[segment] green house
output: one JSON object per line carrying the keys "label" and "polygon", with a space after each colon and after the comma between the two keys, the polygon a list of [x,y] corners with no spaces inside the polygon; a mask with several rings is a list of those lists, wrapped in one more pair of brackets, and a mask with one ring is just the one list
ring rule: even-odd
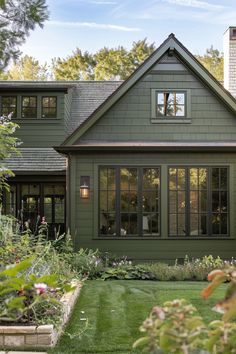
{"label": "green house", "polygon": [[226,89],[218,82],[172,34],[158,48],[125,82],[0,82],[2,113],[13,112],[13,119],[21,126],[16,133],[23,142],[21,146],[22,156],[12,157],[7,163],[16,173],[10,182],[11,188],[4,201],[4,212],[11,213],[32,224],[44,215],[52,233],[58,229],[62,232],[69,228],[75,247],[98,249],[128,256],[137,260],[160,260],[171,261],[185,256],[198,257],[208,254],[225,258],[235,257],[236,249],[236,101],[233,96],[236,92],[236,64],[233,64],[232,53],[236,56],[236,27],[230,27],[224,35],[225,47],[230,53],[225,61]]}

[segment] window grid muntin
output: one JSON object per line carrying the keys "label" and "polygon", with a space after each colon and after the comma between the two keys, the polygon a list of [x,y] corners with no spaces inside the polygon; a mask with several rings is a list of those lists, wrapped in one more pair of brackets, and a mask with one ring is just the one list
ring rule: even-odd
{"label": "window grid muntin", "polygon": [[[11,116],[11,118],[16,118],[17,116],[17,96],[13,95],[14,96],[1,96],[1,115],[6,116],[7,116],[13,112],[13,113]],[[11,100],[13,100],[12,104],[11,101]]]}
{"label": "window grid muntin", "polygon": [[22,118],[37,118],[37,96],[22,96],[22,102],[21,106],[22,110],[21,114]]}
{"label": "window grid muntin", "polygon": [[[116,178],[116,186],[119,186],[119,188],[116,188],[116,211],[117,209],[116,218],[116,233],[115,237],[143,237],[141,238],[150,237],[155,237],[160,236],[160,202],[161,194],[160,187],[161,171],[160,166],[155,166],[143,166],[142,167],[138,166],[99,166],[99,176],[98,180],[99,185],[98,202],[98,212],[99,224],[98,222],[99,236],[102,237],[110,237],[110,235],[105,235],[100,232],[101,228],[100,215],[100,198],[102,190],[100,190],[100,173],[101,169],[106,168],[112,168],[115,170]],[[138,211],[137,213],[138,217],[137,224],[138,229],[138,233],[135,235],[125,234],[127,235],[121,235],[120,231],[121,227],[121,221],[120,212],[121,208],[120,199],[120,168],[136,168],[138,172],[138,185],[137,189],[138,193],[137,197],[138,203],[138,208],[137,206]],[[142,187],[143,169],[157,169],[159,174],[158,195],[159,195],[158,206],[158,235],[153,236],[153,234],[148,234],[144,235],[142,231],[143,231],[142,226],[143,222],[142,218],[143,214],[142,209],[142,193],[143,189]]]}
{"label": "window grid muntin", "polygon": [[[182,118],[186,116],[186,92],[184,91],[178,91],[172,90],[170,91],[166,90],[164,91],[156,91],[156,117],[165,117],[169,118],[176,117]],[[173,95],[174,99],[173,103],[172,104],[168,104],[168,101],[167,94],[172,95]],[[178,103],[176,99],[177,95],[183,95],[183,103]],[[174,111],[173,113],[175,114],[168,114],[168,105],[173,106]],[[163,103],[159,103],[159,97],[160,93],[164,95],[164,101]],[[183,108],[183,114],[178,115],[177,108],[178,107]],[[162,106],[164,114],[160,113],[160,112],[158,108],[161,108]]]}
{"label": "window grid muntin", "polygon": [[[211,237],[228,237],[229,235],[230,216],[229,211],[229,168],[226,166],[178,166],[174,165],[168,167],[168,233],[169,237],[180,237],[176,234],[170,234],[170,192],[169,183],[170,177],[169,170],[174,168],[175,169],[180,169],[182,168],[186,170],[186,183],[187,187],[186,192],[186,204],[187,202],[186,211],[186,235],[183,237],[204,237],[202,238]],[[190,235],[190,187],[190,180],[189,176],[191,168],[203,169],[207,169],[207,176],[208,174],[207,181],[208,186],[207,193],[207,199],[206,203],[207,207],[206,215],[207,223],[206,227],[207,233],[203,235],[202,234],[198,235]],[[212,213],[213,215],[212,208],[212,190],[213,192],[212,185],[211,174],[213,168],[225,169],[227,174],[226,188],[227,192],[227,213],[222,213],[227,216],[227,233],[223,234],[214,234],[212,231]]]}
{"label": "window grid muntin", "polygon": [[[41,113],[42,118],[56,118],[57,116],[57,97],[55,96],[43,96],[42,99],[42,115]],[[48,104],[46,104],[47,102],[48,100]],[[54,104],[53,102],[54,100]]]}

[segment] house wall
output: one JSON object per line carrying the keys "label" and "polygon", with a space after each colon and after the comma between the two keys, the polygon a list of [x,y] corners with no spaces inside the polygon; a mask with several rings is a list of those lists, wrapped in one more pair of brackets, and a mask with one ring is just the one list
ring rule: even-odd
{"label": "house wall", "polygon": [[[80,138],[80,142],[91,141],[168,141],[212,141],[235,140],[236,128],[236,117],[226,106],[222,101],[211,92],[209,88],[196,78],[194,74],[176,58],[176,62],[158,64],[150,71],[138,82],[92,127]],[[152,105],[151,98],[153,89],[183,90],[187,90],[187,111],[191,112],[187,116],[188,122],[158,122],[154,123],[152,117]]]}
{"label": "house wall", "polygon": [[[65,127],[64,113],[65,107],[65,96],[64,92],[49,92],[47,91],[38,93],[33,91],[25,91],[22,93],[17,92],[13,92],[6,94],[12,96],[17,95],[17,118],[13,120],[21,127],[16,130],[16,135],[23,143],[20,147],[43,147],[45,148],[60,145],[66,136]],[[53,119],[43,118],[40,117],[41,107],[41,96],[57,96],[57,111],[58,113],[57,118]],[[30,119],[28,118],[21,118],[21,96],[37,96],[38,105],[37,109],[38,113],[38,117]]]}
{"label": "house wall", "polygon": [[[187,254],[191,257],[200,257],[207,254],[217,255],[228,259],[235,256],[236,252],[236,224],[235,220],[236,198],[236,153],[160,153],[156,152],[144,153],[103,153],[78,154],[74,153],[70,155],[71,161],[69,173],[70,194],[68,200],[70,230],[74,240],[76,248],[82,247],[87,248],[98,249],[102,251],[108,251],[120,255],[126,255],[135,260],[159,260],[172,261],[178,258],[183,258]],[[161,166],[161,236],[158,238],[144,238],[138,237],[131,239],[111,239],[98,236],[98,167],[103,165],[140,166]],[[168,238],[168,200],[167,169],[169,165],[203,166],[220,165],[229,167],[230,178],[230,237],[226,238],[195,237],[191,239],[185,238]],[[85,176],[91,177],[91,194],[89,199],[81,199],[79,191],[80,183],[80,176]]]}

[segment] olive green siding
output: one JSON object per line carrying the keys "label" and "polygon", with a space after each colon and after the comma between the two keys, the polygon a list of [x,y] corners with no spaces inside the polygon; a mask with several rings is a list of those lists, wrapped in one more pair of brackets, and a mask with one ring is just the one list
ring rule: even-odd
{"label": "olive green siding", "polygon": [[[17,128],[16,135],[23,143],[20,147],[36,147],[45,148],[60,145],[65,138],[66,137],[64,117],[65,103],[64,93],[50,92],[44,91],[46,92],[34,93],[33,91],[20,93],[16,92],[17,93],[12,92],[8,95],[17,95],[17,118],[13,120],[21,127],[18,130]],[[57,118],[53,119],[41,118],[41,96],[57,96]],[[21,96],[37,96],[37,118],[21,118]]]}
{"label": "olive green siding", "polygon": [[64,98],[65,106],[65,110],[64,114],[65,124],[66,135],[67,137],[68,133],[70,130],[69,126],[71,114],[72,98],[72,90],[74,89],[69,89],[67,94],[65,94]]}
{"label": "olive green siding", "polygon": [[[122,255],[127,255],[133,259],[144,260],[164,260],[169,261],[179,258],[183,258],[187,254],[192,257],[198,257],[208,254],[219,255],[225,258],[235,257],[236,251],[236,224],[235,220],[236,200],[236,153],[159,153],[155,153],[113,154],[109,153],[76,155],[76,153],[72,155],[70,167],[70,183],[71,189],[69,210],[71,211],[71,230],[77,248],[80,247],[96,249],[98,248],[103,251],[108,251]],[[154,239],[137,237],[133,239],[127,238],[114,239],[110,238],[98,237],[98,167],[102,165],[141,166],[161,166],[161,237]],[[167,168],[172,165],[182,165],[200,166],[221,165],[229,167],[230,175],[230,238],[219,239],[206,237],[198,238],[198,237],[174,239],[168,238],[168,229]],[[81,199],[79,194],[80,180],[81,175],[88,175],[91,179],[91,192],[90,199]]]}
{"label": "olive green siding", "polygon": [[[176,71],[150,71],[138,82],[111,108],[105,113],[103,117],[80,138],[80,141],[92,141],[96,140],[101,141],[182,141],[212,141],[235,140],[236,132],[236,115],[227,109],[226,105],[205,86],[188,70]],[[187,110],[191,112],[187,117],[188,123],[177,122],[157,123],[152,123],[152,102],[151,98],[153,89],[186,90],[187,94]]]}

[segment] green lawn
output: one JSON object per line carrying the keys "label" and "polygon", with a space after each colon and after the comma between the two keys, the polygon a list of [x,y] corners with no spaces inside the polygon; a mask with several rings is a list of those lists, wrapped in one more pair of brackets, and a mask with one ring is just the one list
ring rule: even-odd
{"label": "green lawn", "polygon": [[[137,351],[132,351],[132,344],[139,336],[138,328],[146,317],[151,309],[155,305],[161,305],[164,301],[179,298],[185,298],[192,302],[197,308],[199,312],[207,322],[217,318],[218,315],[211,310],[212,307],[216,300],[222,297],[224,293],[224,285],[219,289],[210,300],[205,301],[200,298],[200,290],[205,287],[207,283],[199,282],[165,282],[143,281],[105,281],[96,280],[86,282],[82,290],[74,311],[73,315],[64,335],[57,347],[47,352],[55,354],[76,353],[100,353],[108,354],[117,353],[121,354],[138,353]],[[79,336],[85,327],[86,321],[83,319],[88,319],[88,327],[86,331]]]}

